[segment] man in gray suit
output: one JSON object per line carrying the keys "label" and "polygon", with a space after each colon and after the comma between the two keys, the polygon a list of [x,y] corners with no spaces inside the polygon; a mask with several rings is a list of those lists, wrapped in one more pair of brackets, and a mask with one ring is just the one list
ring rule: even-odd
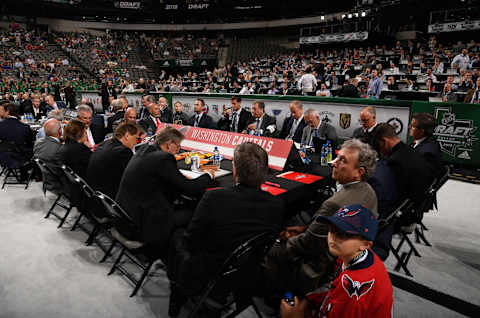
{"label": "man in gray suit", "polygon": [[[61,164],[58,154],[61,147],[60,138],[62,134],[62,128],[60,123],[56,118],[51,118],[45,122],[43,128],[46,136],[38,140],[35,144],[33,150],[34,156],[42,160],[50,167],[55,171]],[[48,190],[52,191],[62,186],[58,184],[57,180],[54,176],[46,175],[44,182],[44,190]]]}
{"label": "man in gray suit", "polygon": [[331,216],[339,209],[345,205],[358,204],[365,206],[377,216],[377,198],[373,189],[366,181],[375,170],[377,154],[369,145],[354,139],[345,142],[340,150],[337,158],[333,163],[333,172],[332,177],[340,185],[340,189],[332,197],[325,201],[316,213],[308,227],[296,226],[288,227],[281,235],[282,242],[274,245],[266,259],[266,274],[267,282],[273,290],[288,290],[297,295],[303,295],[329,280],[328,276],[331,272],[333,259],[329,256],[328,240],[327,242],[328,228],[324,223],[317,221],[318,216]]}
{"label": "man in gray suit", "polygon": [[313,146],[313,137],[317,137],[321,139],[331,140],[333,145],[336,145],[337,139],[337,134],[335,128],[331,125],[326,122],[321,120],[320,116],[317,110],[309,109],[305,112],[304,117],[305,121],[307,124],[303,130],[301,141],[307,145]]}

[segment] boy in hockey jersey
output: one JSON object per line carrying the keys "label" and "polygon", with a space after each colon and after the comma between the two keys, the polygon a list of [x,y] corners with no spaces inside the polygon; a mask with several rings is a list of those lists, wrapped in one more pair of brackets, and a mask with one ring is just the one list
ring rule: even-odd
{"label": "boy in hockey jersey", "polygon": [[342,208],[332,216],[320,216],[318,220],[329,223],[328,242],[330,253],[338,258],[336,265],[334,278],[327,292],[313,292],[307,295],[308,302],[313,309],[313,314],[309,314],[306,309],[307,305],[305,300],[299,301],[296,297],[294,307],[282,301],[281,307],[282,318],[299,318],[310,317],[321,318],[352,317],[356,318],[365,317],[392,317],[393,291],[390,279],[382,261],[374,253],[370,248],[377,232],[378,224],[376,219],[371,211],[360,205],[350,205]]}

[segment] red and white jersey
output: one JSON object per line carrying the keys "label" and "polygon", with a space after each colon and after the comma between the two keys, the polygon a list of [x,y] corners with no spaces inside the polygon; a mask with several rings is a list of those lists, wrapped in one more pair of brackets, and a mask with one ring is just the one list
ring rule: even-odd
{"label": "red and white jersey", "polygon": [[314,292],[306,296],[310,302],[317,305],[318,310],[314,314],[315,318],[338,318],[342,317],[357,318],[363,317],[376,318],[392,317],[393,293],[392,285],[388,274],[383,263],[373,251],[368,250],[366,254],[350,266],[342,269],[342,261],[338,258],[336,268],[338,273],[327,292],[319,293]]}

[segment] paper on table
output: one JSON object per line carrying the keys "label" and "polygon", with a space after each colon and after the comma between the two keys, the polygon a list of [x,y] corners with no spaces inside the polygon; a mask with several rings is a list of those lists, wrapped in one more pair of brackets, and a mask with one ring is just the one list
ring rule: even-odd
{"label": "paper on table", "polygon": [[[181,169],[179,169],[180,171],[183,175],[192,179],[195,179],[204,174],[206,172],[197,172],[189,170]],[[231,171],[222,169],[218,169],[220,170],[215,171],[215,177],[221,177],[232,173]]]}

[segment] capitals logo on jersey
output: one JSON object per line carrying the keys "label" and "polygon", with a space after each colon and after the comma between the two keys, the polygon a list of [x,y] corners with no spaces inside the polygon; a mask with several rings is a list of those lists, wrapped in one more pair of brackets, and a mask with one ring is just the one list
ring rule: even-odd
{"label": "capitals logo on jersey", "polygon": [[357,296],[357,300],[359,300],[361,296],[362,296],[368,293],[374,285],[375,279],[373,279],[369,281],[364,282],[354,281],[346,274],[345,273],[342,277],[342,286],[349,296],[351,299],[355,295]]}

